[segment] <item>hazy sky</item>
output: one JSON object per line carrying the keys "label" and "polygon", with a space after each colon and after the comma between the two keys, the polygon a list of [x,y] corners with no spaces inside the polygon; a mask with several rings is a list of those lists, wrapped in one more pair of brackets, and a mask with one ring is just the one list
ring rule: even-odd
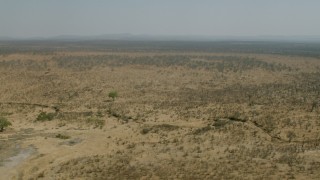
{"label": "hazy sky", "polygon": [[320,0],[0,0],[0,36],[22,37],[45,36],[68,35],[95,35],[119,33],[145,34],[156,35],[211,35],[216,36],[225,35],[229,36],[282,35],[320,35]]}

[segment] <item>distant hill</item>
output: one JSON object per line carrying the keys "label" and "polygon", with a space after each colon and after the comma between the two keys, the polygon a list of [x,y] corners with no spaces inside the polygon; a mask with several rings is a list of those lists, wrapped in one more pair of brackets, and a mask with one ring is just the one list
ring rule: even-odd
{"label": "distant hill", "polygon": [[50,37],[40,37],[18,38],[8,37],[4,36],[0,37],[0,41],[23,40],[58,40],[75,41],[98,40],[113,40],[136,41],[276,41],[299,42],[320,42],[320,36],[214,36],[192,35],[159,35],[137,34],[123,33],[121,34],[114,34],[94,35],[90,36],[74,35],[62,35]]}

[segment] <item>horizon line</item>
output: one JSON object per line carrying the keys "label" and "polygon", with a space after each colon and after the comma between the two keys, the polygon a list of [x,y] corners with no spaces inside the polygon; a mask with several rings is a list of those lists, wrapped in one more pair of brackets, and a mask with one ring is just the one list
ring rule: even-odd
{"label": "horizon line", "polygon": [[0,36],[0,41],[17,41],[40,40],[76,40],[106,40],[139,41],[247,41],[306,41],[310,41],[314,42],[315,41],[320,42],[320,35],[208,35],[186,34],[182,34],[178,35],[170,34],[166,35],[162,34],[144,34],[122,33],[110,33],[108,34],[89,35],[69,34],[65,34],[49,36],[30,36],[26,37],[16,36],[15,37],[9,36]]}

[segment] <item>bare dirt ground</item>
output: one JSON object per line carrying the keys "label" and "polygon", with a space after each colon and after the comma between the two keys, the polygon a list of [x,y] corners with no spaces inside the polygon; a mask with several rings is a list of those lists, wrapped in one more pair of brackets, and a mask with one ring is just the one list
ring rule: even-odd
{"label": "bare dirt ground", "polygon": [[[0,56],[0,115],[11,122],[12,126],[0,133],[0,179],[320,179],[320,59],[308,57],[261,54],[178,52],[132,52],[58,51],[50,54],[26,53],[13,53]],[[118,97],[113,101],[107,94],[114,90],[118,92]]]}

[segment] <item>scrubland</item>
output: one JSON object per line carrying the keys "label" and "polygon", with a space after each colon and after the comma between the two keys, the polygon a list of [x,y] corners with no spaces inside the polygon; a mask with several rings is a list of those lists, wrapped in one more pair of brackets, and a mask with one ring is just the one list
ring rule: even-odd
{"label": "scrubland", "polygon": [[[100,49],[95,46],[72,45],[59,48],[56,44],[50,52],[27,44],[19,44],[8,47],[2,44],[0,58],[0,116],[8,120],[13,124],[0,133],[0,179],[320,179],[320,57],[304,49],[302,53],[276,53],[262,51],[258,49],[233,51],[234,45],[224,51],[205,48],[193,49],[189,47],[158,49],[153,46],[149,48],[110,48]],[[107,95],[111,92],[118,92],[114,99]],[[269,45],[262,48],[270,49]]]}

